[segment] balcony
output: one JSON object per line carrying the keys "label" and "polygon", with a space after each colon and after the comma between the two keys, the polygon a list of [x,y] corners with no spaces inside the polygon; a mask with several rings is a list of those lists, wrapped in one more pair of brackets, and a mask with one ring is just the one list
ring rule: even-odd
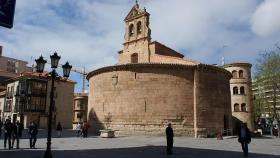
{"label": "balcony", "polygon": [[13,93],[11,92],[7,92],[6,97],[8,99],[14,98],[13,97]]}
{"label": "balcony", "polygon": [[10,106],[4,106],[4,110],[2,111],[7,112],[11,112],[12,111],[12,107]]}

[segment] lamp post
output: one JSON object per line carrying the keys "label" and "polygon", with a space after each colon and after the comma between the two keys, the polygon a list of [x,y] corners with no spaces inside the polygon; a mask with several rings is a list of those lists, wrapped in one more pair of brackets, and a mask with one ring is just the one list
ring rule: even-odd
{"label": "lamp post", "polygon": [[[51,69],[52,67],[51,76],[51,88],[50,99],[50,103],[48,117],[48,129],[47,144],[47,148],[44,155],[44,158],[52,158],[51,147],[51,143],[52,125],[52,115],[54,107],[54,100],[53,102],[54,96],[54,82],[57,76],[56,69],[58,66],[59,61],[61,57],[57,55],[56,51],[54,54],[50,56],[51,60]],[[45,63],[48,61],[44,60],[42,56],[39,57],[39,58],[35,60],[36,62],[36,66],[37,72],[42,73],[44,70]],[[72,66],[67,62],[62,66],[63,70],[63,75],[66,79],[67,78],[69,77]]]}

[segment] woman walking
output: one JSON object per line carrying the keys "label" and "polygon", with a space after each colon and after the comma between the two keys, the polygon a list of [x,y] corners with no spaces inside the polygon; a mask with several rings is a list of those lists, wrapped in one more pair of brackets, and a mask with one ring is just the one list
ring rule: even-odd
{"label": "woman walking", "polygon": [[76,132],[76,136],[79,137],[81,136],[81,125],[79,121],[77,125],[76,126],[76,130],[75,128]]}
{"label": "woman walking", "polygon": [[61,137],[62,135],[62,127],[60,122],[58,122],[56,129],[58,137]]}

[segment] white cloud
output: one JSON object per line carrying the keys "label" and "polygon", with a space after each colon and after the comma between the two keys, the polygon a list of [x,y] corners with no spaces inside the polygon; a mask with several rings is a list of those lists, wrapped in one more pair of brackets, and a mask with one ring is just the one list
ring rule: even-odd
{"label": "white cloud", "polygon": [[[279,31],[279,9],[275,9],[280,0],[267,0],[260,4],[258,0],[171,0],[139,0],[141,9],[145,6],[150,14],[150,26],[152,30],[152,38],[182,53],[188,58],[211,64],[220,62],[221,57],[225,56],[227,62],[238,61],[249,62],[254,63],[259,51],[272,47],[276,42],[280,42],[280,36],[268,36]],[[4,55],[30,61],[31,57],[36,58],[41,54],[48,58],[50,54],[56,51],[62,56],[62,63],[67,60],[75,66],[81,67],[86,66],[86,70],[92,70],[107,65],[114,65],[117,61],[117,51],[122,49],[124,30],[124,18],[136,1],[126,0],[119,1],[111,0],[104,1],[98,0],[85,0],[81,1],[73,0],[25,0],[23,1],[17,1],[16,13],[14,25],[14,29],[0,29],[0,45],[4,45]],[[228,46],[222,50],[223,45]],[[261,35],[256,37],[254,33]],[[271,18],[276,20],[269,21]]]}
{"label": "white cloud", "polygon": [[266,36],[275,35],[280,35],[280,0],[266,0],[260,5],[259,5],[254,14],[252,18],[252,28],[253,32],[260,36]]}
{"label": "white cloud", "polygon": [[[192,58],[208,63],[212,63],[219,62],[222,55],[216,51],[220,49],[225,45],[228,45],[227,50],[232,49],[235,47],[243,47],[246,41],[250,40],[251,33],[249,28],[250,24],[250,19],[257,5],[257,1],[252,1],[236,0],[232,1],[220,0],[211,0],[207,1],[199,0],[190,0],[186,1],[180,0],[175,0],[170,3],[166,1],[150,1],[147,5],[148,11],[151,10],[151,23],[153,40],[154,39],[161,41],[172,48],[178,50],[187,49],[187,51],[183,52],[187,58]],[[223,54],[228,56],[227,59],[232,59],[230,58],[236,54]]]}

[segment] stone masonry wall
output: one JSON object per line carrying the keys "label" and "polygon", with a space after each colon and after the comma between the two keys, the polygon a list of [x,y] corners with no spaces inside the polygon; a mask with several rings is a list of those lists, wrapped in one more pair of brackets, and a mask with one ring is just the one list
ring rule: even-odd
{"label": "stone masonry wall", "polygon": [[204,136],[218,132],[226,126],[231,129],[231,110],[230,103],[229,74],[220,70],[216,67],[210,66],[210,69],[201,69],[197,66],[193,66],[165,64],[129,64],[127,65],[122,65],[107,67],[91,72],[88,77],[89,81],[89,90],[88,119],[91,126],[91,132],[98,133],[100,129],[104,129],[104,118],[108,113],[112,116],[112,120],[110,128],[117,130],[122,134],[129,134],[136,135],[140,134],[151,135],[163,135],[167,121],[173,124],[175,135]]}
{"label": "stone masonry wall", "polygon": [[[232,128],[237,129],[238,127],[240,122],[244,122],[247,123],[248,128],[253,132],[254,128],[252,116],[252,107],[251,78],[251,64],[247,63],[233,63],[224,66],[226,70],[227,70],[232,73],[233,71],[237,71],[237,74],[241,69],[243,72],[243,77],[240,77],[238,73],[236,78],[231,78],[230,82],[231,98],[232,114],[234,118],[235,116],[234,127]],[[234,86],[238,88],[238,94],[233,94],[233,90]],[[241,108],[241,104],[245,104],[244,103],[246,104],[246,111],[242,111]],[[238,104],[239,106],[239,111],[234,111],[234,104]],[[240,89],[242,87],[244,87],[244,94],[241,94]]]}
{"label": "stone masonry wall", "polygon": [[[194,126],[196,133],[195,137],[204,137],[208,135],[213,135],[225,128],[231,128],[231,105],[229,83],[229,77],[225,74],[211,71],[206,68],[198,68],[195,72],[195,99],[194,103],[195,113],[195,119],[194,117],[195,126]],[[226,115],[226,120],[224,119]],[[226,127],[224,127],[226,123]]]}
{"label": "stone masonry wall", "polygon": [[[88,116],[92,131],[96,132],[104,127],[103,123],[105,114],[106,116],[109,112],[112,116],[111,128],[118,130],[122,134],[134,134],[163,135],[165,131],[166,123],[170,121],[173,125],[174,131],[176,135],[193,135],[193,70],[191,69],[186,70],[167,68],[131,68],[130,70],[124,71],[115,71],[107,72],[93,76],[89,80],[90,87],[89,90],[89,112]],[[117,82],[114,86],[115,80],[113,76],[117,76]]]}

